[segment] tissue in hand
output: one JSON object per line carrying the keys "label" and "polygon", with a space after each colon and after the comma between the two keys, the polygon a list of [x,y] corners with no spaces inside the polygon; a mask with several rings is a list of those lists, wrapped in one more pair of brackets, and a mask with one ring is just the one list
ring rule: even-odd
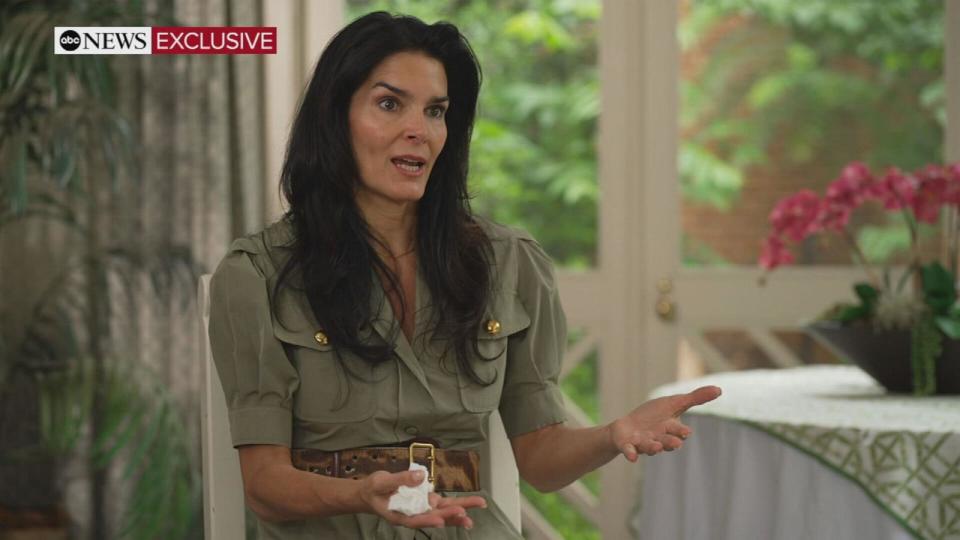
{"label": "tissue in hand", "polygon": [[388,503],[388,510],[400,512],[406,515],[411,516],[426,512],[431,509],[428,498],[428,494],[434,491],[434,485],[427,480],[428,472],[425,466],[415,463],[411,463],[408,470],[418,470],[423,471],[424,478],[421,484],[415,487],[401,486],[398,488],[398,492],[391,496]]}

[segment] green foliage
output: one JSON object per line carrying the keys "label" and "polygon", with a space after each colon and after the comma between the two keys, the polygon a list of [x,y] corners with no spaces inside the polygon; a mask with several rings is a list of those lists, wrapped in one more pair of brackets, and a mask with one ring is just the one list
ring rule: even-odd
{"label": "green foliage", "polygon": [[59,216],[58,211],[35,197],[50,196],[51,188],[76,191],[84,188],[86,166],[95,161],[104,167],[111,183],[115,185],[123,171],[132,164],[131,129],[126,119],[115,110],[116,91],[110,56],[87,55],[59,56],[53,54],[52,44],[55,26],[83,24],[129,26],[144,23],[128,13],[140,12],[113,2],[73,2],[66,0],[47,2],[26,2],[21,0],[9,3],[0,12],[0,65],[4,66],[4,73],[0,78],[0,203],[0,223],[25,215]]}
{"label": "green foliage", "polygon": [[953,339],[960,339],[960,307],[957,303],[958,296],[955,286],[955,276],[938,262],[934,262],[921,268],[922,281],[924,302],[930,307],[934,325],[945,335]]}
{"label": "green foliage", "polygon": [[954,312],[949,317],[941,316],[935,318],[936,325],[946,336],[952,339],[960,339],[960,313]]}
{"label": "green foliage", "polygon": [[531,502],[534,506],[550,523],[560,534],[562,538],[569,540],[600,540],[600,533],[589,521],[562,499],[558,493],[541,493],[525,482],[521,481],[521,494]]}
{"label": "green foliage", "polygon": [[102,469],[117,461],[123,464],[122,479],[131,485],[130,500],[122,519],[118,537],[132,540],[162,538],[199,538],[201,486],[191,461],[192,445],[186,425],[172,397],[154,376],[135,363],[112,360],[105,362],[106,376],[99,381],[94,372],[98,368],[91,359],[81,359],[61,371],[35,373],[40,391],[39,399],[41,414],[40,431],[44,444],[44,451],[57,459],[64,459],[79,449],[84,429],[92,414],[94,392],[100,392],[106,396],[102,425],[89,450],[93,462]]}
{"label": "green foliage", "polygon": [[853,287],[857,296],[865,307],[871,308],[874,306],[879,296],[879,290],[875,287],[866,283],[858,283]]}
{"label": "green foliage", "polygon": [[924,301],[930,308],[934,315],[947,315],[957,299],[956,284],[955,276],[940,263],[935,261],[920,268]]}
{"label": "green foliage", "polygon": [[[782,169],[818,160],[827,171],[855,157],[873,165],[897,165],[905,169],[913,169],[940,156],[945,118],[943,71],[943,2],[919,0],[868,2],[857,0],[819,0],[800,2],[785,0],[697,0],[681,23],[680,40],[685,51],[703,50],[704,59],[682,83],[682,116],[681,183],[686,200],[726,210],[736,199],[741,189],[716,190],[717,183],[731,187],[732,170],[743,177],[749,167],[773,164]],[[684,155],[695,151],[708,154],[697,158],[698,167],[683,167]],[[897,238],[882,242],[897,244]]]}
{"label": "green foliage", "polygon": [[858,283],[854,285],[854,290],[861,303],[855,304],[846,304],[838,306],[833,313],[830,314],[826,317],[831,320],[836,320],[845,324],[860,320],[867,320],[873,315],[877,301],[880,295],[880,291],[872,285],[867,283]]}
{"label": "green foliage", "polygon": [[743,174],[741,170],[721,160],[706,148],[694,142],[682,145],[680,151],[679,168],[681,180],[681,187],[682,195],[690,202],[710,205],[723,210],[728,210],[739,195],[744,183]]}
{"label": "green foliage", "polygon": [[561,382],[561,386],[566,396],[585,412],[592,421],[598,423],[600,418],[597,389],[598,385],[597,354],[593,352],[572,370],[568,374]]}

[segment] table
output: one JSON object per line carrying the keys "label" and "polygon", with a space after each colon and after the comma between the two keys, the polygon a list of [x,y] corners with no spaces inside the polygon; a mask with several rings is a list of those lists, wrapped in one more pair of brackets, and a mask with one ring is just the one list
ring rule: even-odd
{"label": "table", "polygon": [[922,398],[888,394],[855,366],[810,366],[783,370],[759,370],[718,374],[660,387],[655,396],[687,391],[705,383],[722,386],[725,394],[716,401],[688,412],[683,420],[695,430],[681,451],[647,458],[640,500],[631,525],[641,540],[707,539],[711,540],[904,539],[960,539],[960,397],[939,396]]}

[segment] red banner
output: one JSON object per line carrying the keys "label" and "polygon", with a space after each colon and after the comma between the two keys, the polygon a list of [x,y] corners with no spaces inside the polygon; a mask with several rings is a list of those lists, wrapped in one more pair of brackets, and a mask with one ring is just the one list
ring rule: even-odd
{"label": "red banner", "polygon": [[152,27],[152,54],[277,54],[277,27]]}

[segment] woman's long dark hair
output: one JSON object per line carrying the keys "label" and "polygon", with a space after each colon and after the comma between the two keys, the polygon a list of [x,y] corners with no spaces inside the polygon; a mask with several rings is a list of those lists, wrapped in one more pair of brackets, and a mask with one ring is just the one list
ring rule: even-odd
{"label": "woman's long dark hair", "polygon": [[419,268],[431,295],[433,316],[425,330],[447,341],[447,350],[454,350],[458,364],[475,382],[483,383],[468,363],[468,351],[477,352],[477,333],[485,316],[491,288],[490,241],[472,218],[467,190],[469,147],[481,77],[479,65],[468,43],[454,25],[440,22],[429,26],[417,18],[375,12],[357,19],[338,33],[322,52],[293,124],[281,177],[281,190],[290,207],[284,217],[293,227],[294,236],[290,257],[281,269],[273,296],[285,285],[302,290],[317,321],[335,348],[353,352],[373,365],[389,359],[400,327],[396,324],[385,345],[362,340],[362,329],[375,318],[370,302],[375,272],[386,277],[386,286],[399,291],[397,275],[379,258],[372,246],[377,242],[357,207],[354,196],[360,178],[351,143],[349,112],[352,96],[378,64],[396,52],[419,51],[438,60],[445,67],[450,103],[446,115],[447,137],[418,206],[416,242]]}

